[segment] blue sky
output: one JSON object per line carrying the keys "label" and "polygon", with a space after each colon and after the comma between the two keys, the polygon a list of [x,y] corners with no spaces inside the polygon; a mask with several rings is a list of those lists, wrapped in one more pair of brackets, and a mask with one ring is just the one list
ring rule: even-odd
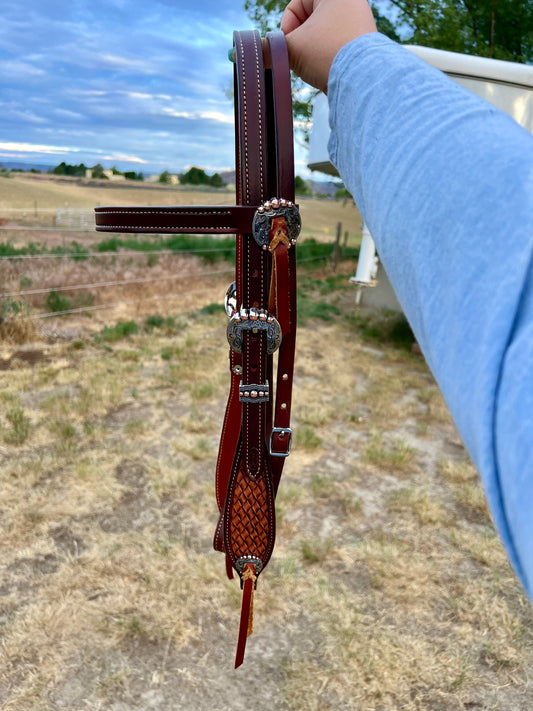
{"label": "blue sky", "polygon": [[239,0],[0,0],[0,162],[17,160],[55,165],[59,162],[116,165],[119,169],[141,171],[146,174],[167,169],[180,172],[193,164],[215,172],[234,168],[232,101],[226,95],[232,84],[232,67],[227,57],[233,30],[253,28]]}

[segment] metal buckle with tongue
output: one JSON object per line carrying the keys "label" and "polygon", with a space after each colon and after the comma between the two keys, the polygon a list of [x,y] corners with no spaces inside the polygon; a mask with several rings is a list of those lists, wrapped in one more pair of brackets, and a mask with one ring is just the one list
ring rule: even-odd
{"label": "metal buckle with tongue", "polygon": [[[292,429],[287,427],[286,428],[280,427],[273,427],[270,440],[269,454],[274,457],[280,457],[284,458],[288,457],[291,451],[292,441]],[[284,439],[286,435],[288,436],[286,450],[283,452],[278,452],[273,449],[274,443],[274,437],[277,433],[279,439]]]}

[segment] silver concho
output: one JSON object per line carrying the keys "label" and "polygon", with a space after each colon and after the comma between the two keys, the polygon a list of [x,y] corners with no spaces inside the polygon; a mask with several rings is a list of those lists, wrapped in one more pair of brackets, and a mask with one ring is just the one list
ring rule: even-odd
{"label": "silver concho", "polygon": [[241,577],[243,573],[244,567],[247,563],[252,564],[255,566],[256,575],[259,575],[263,567],[262,560],[256,556],[252,555],[244,556],[238,558],[235,562],[235,568]]}
{"label": "silver concho", "polygon": [[288,200],[273,198],[259,207],[254,216],[252,224],[252,232],[255,240],[262,249],[268,249],[269,243],[269,237],[271,226],[271,220],[275,217],[284,217],[287,225],[287,235],[291,244],[295,244],[300,232],[301,226],[301,221],[299,211],[296,205]]}
{"label": "silver concho", "polygon": [[279,348],[282,338],[282,334],[281,327],[278,321],[264,310],[250,309],[243,309],[234,313],[229,322],[227,328],[227,338],[231,348],[236,352],[242,353],[243,345],[243,331],[250,331],[255,334],[262,332],[266,334],[266,349],[268,354],[272,354]]}
{"label": "silver concho", "polygon": [[234,281],[228,288],[226,292],[224,302],[225,310],[229,318],[231,318],[237,310],[237,293],[236,284]]}

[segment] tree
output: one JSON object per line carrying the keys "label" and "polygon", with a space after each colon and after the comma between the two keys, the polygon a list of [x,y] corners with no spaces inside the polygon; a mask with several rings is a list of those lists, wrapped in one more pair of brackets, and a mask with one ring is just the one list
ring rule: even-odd
{"label": "tree", "polygon": [[222,178],[219,173],[215,172],[209,179],[209,185],[212,187],[216,188],[220,188],[224,187],[224,183]]}
{"label": "tree", "polygon": [[296,175],[294,181],[295,189],[295,193],[299,195],[306,195],[310,193],[309,188],[305,180],[301,178],[301,176]]}
{"label": "tree", "polygon": [[[378,30],[395,41],[426,46],[469,54],[519,62],[533,61],[533,0],[383,0],[379,7],[371,5]],[[278,28],[282,13],[287,4],[286,0],[245,0],[244,6],[250,17],[262,33]],[[311,116],[313,93],[294,75],[292,79],[293,97],[293,114],[296,121],[308,127]],[[303,132],[308,139],[308,130]]]}
{"label": "tree", "polygon": [[397,26],[404,25],[407,29],[406,42],[474,55],[525,63],[533,59],[533,3],[529,0],[389,0],[389,4],[399,11]]}
{"label": "tree", "polygon": [[171,182],[171,176],[168,170],[165,170],[159,175],[158,182],[165,184],[170,184]]}
{"label": "tree", "polygon": [[[262,34],[279,28],[282,13],[287,4],[287,0],[245,0],[244,7],[251,19]],[[312,90],[292,72],[291,77],[293,100],[293,112],[295,123],[302,131],[305,141],[309,141],[309,131],[312,112],[312,101],[317,92]],[[376,19],[376,23],[379,31],[399,42],[399,37],[396,33],[393,22],[381,14],[377,8],[373,6],[374,15]]]}
{"label": "tree", "polygon": [[51,170],[52,173],[58,175],[65,175],[79,177],[85,177],[87,168],[82,162],[78,165],[73,165],[67,164],[63,161]]}
{"label": "tree", "polygon": [[200,185],[205,185],[209,184],[209,177],[203,169],[193,166],[183,175],[181,177],[181,184]]}
{"label": "tree", "polygon": [[142,181],[144,180],[144,176],[142,172],[137,173],[134,171],[128,171],[124,172],[124,174],[125,179],[133,180]]}
{"label": "tree", "polygon": [[104,173],[104,168],[102,164],[98,163],[92,168],[92,178],[101,179],[106,179],[107,177]]}

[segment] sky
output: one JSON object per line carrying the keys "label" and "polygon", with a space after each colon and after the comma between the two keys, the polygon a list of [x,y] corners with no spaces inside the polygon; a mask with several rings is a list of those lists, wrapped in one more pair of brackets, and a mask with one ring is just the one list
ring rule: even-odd
{"label": "sky", "polygon": [[[120,170],[142,171],[145,175],[162,171],[181,172],[196,164],[209,172],[231,170],[234,166],[233,100],[227,96],[232,87],[232,66],[228,59],[233,30],[254,29],[243,8],[243,0],[0,0],[0,161],[19,161],[56,165],[62,161],[72,164],[115,166]],[[305,174],[305,152],[298,149],[296,173]]]}

